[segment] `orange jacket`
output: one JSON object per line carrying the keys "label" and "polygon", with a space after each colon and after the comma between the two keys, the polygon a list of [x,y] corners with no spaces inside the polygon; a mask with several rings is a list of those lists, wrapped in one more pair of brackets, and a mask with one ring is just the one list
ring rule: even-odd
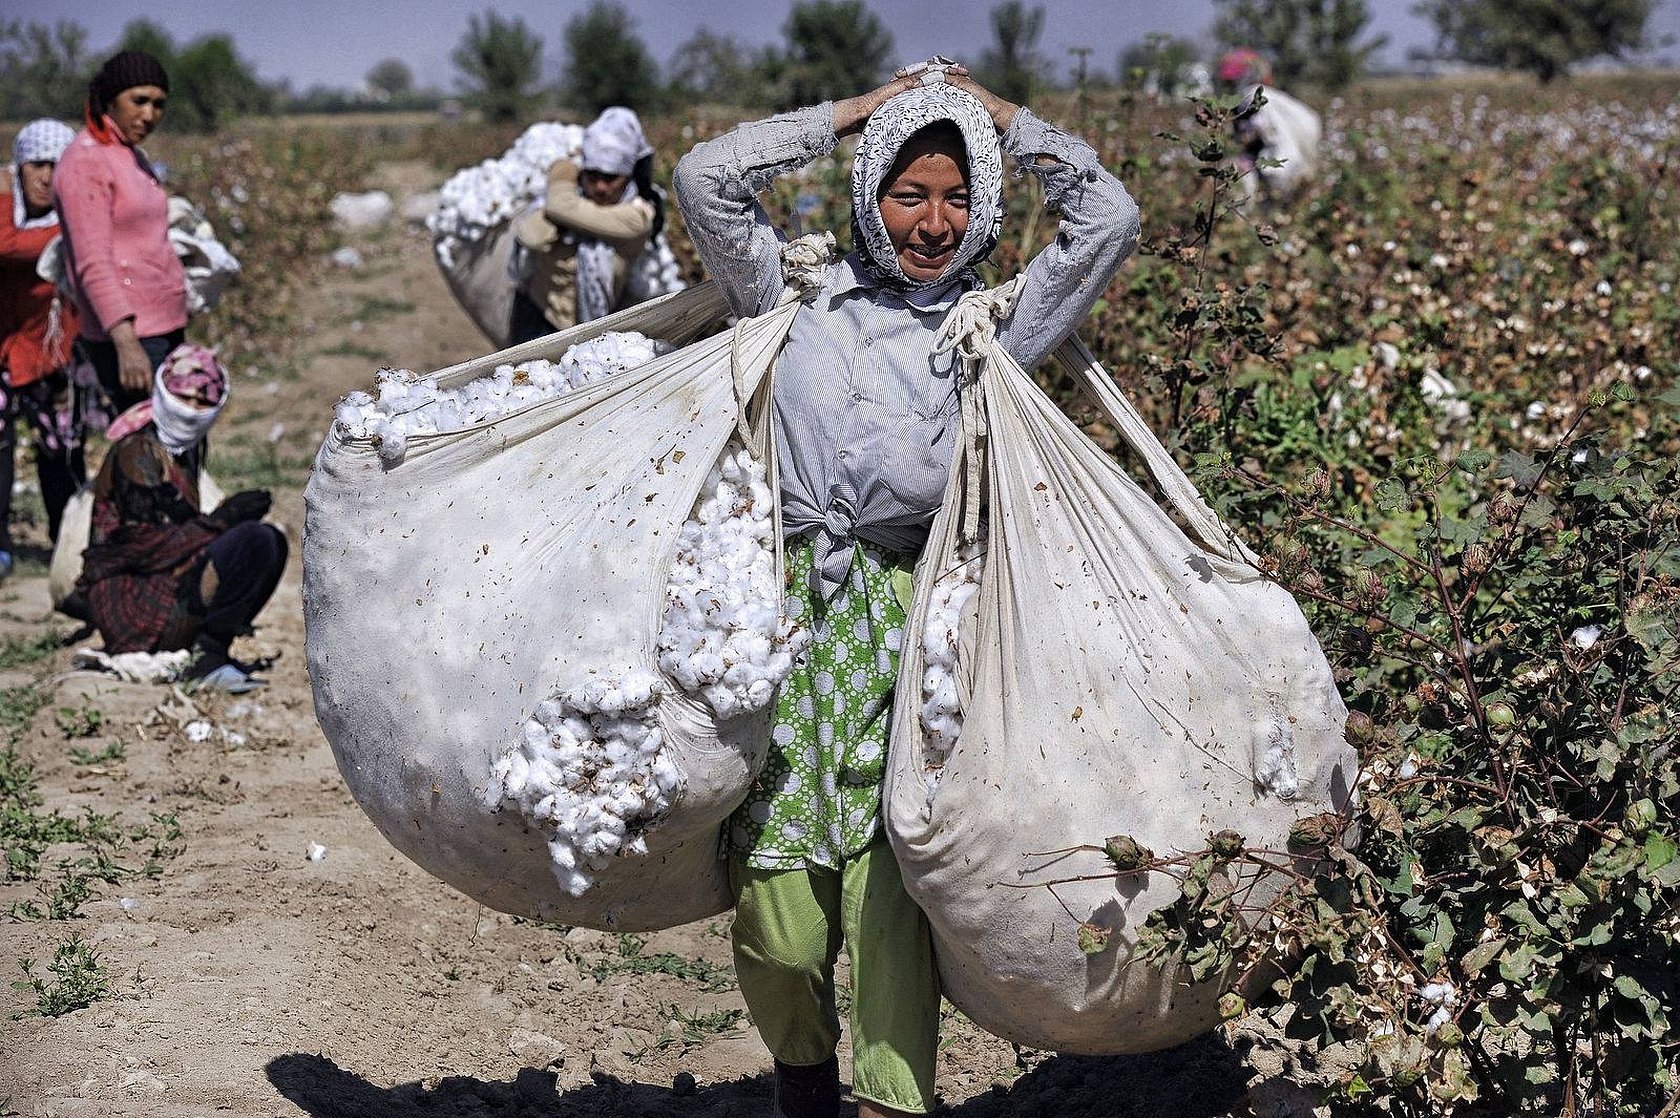
{"label": "orange jacket", "polygon": [[54,326],[54,292],[52,284],[36,275],[36,264],[43,249],[60,231],[56,223],[42,228],[20,229],[15,225],[12,195],[0,193],[0,367],[8,384],[16,388],[35,382],[67,365],[79,324],[70,300],[60,299],[55,344],[49,349],[47,343]]}

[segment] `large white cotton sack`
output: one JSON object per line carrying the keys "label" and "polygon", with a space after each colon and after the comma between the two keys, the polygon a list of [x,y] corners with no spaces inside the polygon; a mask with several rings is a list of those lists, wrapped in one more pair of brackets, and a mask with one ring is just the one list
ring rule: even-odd
{"label": "large white cotton sack", "polygon": [[[675,686],[664,687],[654,709],[666,759],[681,772],[681,786],[661,819],[570,891],[558,882],[548,836],[511,803],[497,809],[507,756],[541,704],[558,694],[585,694],[607,681],[646,679],[659,673],[661,615],[681,529],[737,422],[730,344],[737,338],[745,387],[750,393],[779,348],[797,303],[609,378],[461,431],[409,435],[401,456],[382,456],[372,439],[328,434],[307,490],[303,553],[307,655],[318,717],[353,795],[390,841],[421,866],[487,906],[524,916],[618,930],[662,929],[724,910],[731,901],[717,847],[717,826],[740,801],[763,758],[767,711],[722,722]],[[571,345],[610,330],[635,330],[679,345],[720,322],[728,309],[718,289],[703,286],[434,375],[437,383],[452,388],[505,364],[559,356]]]}
{"label": "large white cotton sack", "polygon": [[[1356,760],[1343,738],[1345,712],[1323,655],[1292,596],[1259,575],[1109,381],[1104,408],[1202,541],[1193,541],[996,346],[991,342],[968,404],[982,404],[986,434],[977,451],[959,450],[948,495],[919,566],[908,632],[924,633],[937,618],[933,596],[959,564],[959,530],[979,495],[965,488],[969,452],[983,460],[985,558],[977,593],[960,610],[969,631],[957,636],[960,718],[935,710],[957,739],[947,756],[923,727],[926,705],[902,700],[895,707],[892,758],[884,793],[887,828],[907,889],[931,921],[944,994],[974,1021],[1003,1038],[1036,1048],[1079,1053],[1142,1052],[1178,1044],[1216,1025],[1219,983],[1187,988],[1173,971],[1133,956],[1137,932],[1150,912],[1176,899],[1179,885],[1164,873],[1118,880],[1100,849],[1108,836],[1129,835],[1161,856],[1206,848],[1208,833],[1232,827],[1258,847],[1282,849],[1294,820],[1343,806],[1353,786]],[[905,642],[898,695],[920,695],[927,680],[925,640]],[[1077,943],[1081,921],[1111,930],[1106,950],[1087,956]],[[1059,354],[1075,374],[1107,380],[1076,341]],[[1084,845],[1098,848],[1059,856],[1041,853]],[[1040,883],[1088,875],[1097,879],[1042,887]]]}
{"label": "large white cotton sack", "polygon": [[455,243],[447,263],[439,254],[438,263],[450,292],[484,337],[497,347],[504,347],[508,341],[514,282],[510,275],[510,265],[517,242],[512,221],[503,224],[480,239]]}

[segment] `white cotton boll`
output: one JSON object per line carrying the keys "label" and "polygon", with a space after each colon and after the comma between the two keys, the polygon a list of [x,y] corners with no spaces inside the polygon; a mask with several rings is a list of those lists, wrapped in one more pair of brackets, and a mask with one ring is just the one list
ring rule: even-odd
{"label": "white cotton boll", "polygon": [[985,564],[985,548],[977,542],[958,549],[952,568],[938,578],[931,591],[922,634],[923,669],[920,720],[924,733],[923,760],[930,796],[937,785],[937,775],[961,734],[963,697],[958,687],[958,655],[963,611],[974,594],[978,591]]}
{"label": "white cotton boll", "polygon": [[[409,435],[454,432],[487,423],[643,363],[657,355],[663,344],[633,332],[613,332],[573,347],[558,364],[539,359],[521,365],[503,364],[488,375],[454,389],[443,389],[409,370],[386,368],[377,372],[374,393],[352,392],[335,408],[335,422],[344,437],[379,439],[381,457],[393,462],[402,459]],[[599,356],[603,339],[611,359],[603,361]]]}
{"label": "white cotton boll", "polygon": [[1583,650],[1590,649],[1599,639],[1603,633],[1603,626],[1594,624],[1580,627],[1573,631],[1570,637],[1571,642],[1578,648]]}

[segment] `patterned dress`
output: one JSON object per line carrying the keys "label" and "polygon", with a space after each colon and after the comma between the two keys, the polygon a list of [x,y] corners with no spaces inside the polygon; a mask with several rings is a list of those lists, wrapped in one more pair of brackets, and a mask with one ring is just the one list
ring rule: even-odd
{"label": "patterned dress", "polygon": [[834,868],[864,849],[877,836],[893,694],[906,615],[894,588],[894,577],[909,569],[905,560],[870,545],[858,543],[843,587],[826,603],[812,587],[813,545],[807,536],[788,541],[788,612],[811,630],[814,640],[778,695],[768,758],[750,794],[728,823],[724,837],[731,852],[758,869]]}

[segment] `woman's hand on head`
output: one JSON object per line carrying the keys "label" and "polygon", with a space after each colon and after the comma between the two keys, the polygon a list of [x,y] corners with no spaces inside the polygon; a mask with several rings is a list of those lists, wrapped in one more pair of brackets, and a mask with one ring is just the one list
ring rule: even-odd
{"label": "woman's hand on head", "polygon": [[946,82],[975,97],[987,112],[1000,134],[1006,132],[1021,106],[1006,100],[988,90],[970,76],[966,68],[955,67],[947,71]]}
{"label": "woman's hand on head", "polygon": [[916,87],[920,83],[919,78],[907,75],[902,70],[894,78],[870,92],[851,98],[835,102],[833,107],[834,129],[837,136],[843,137],[861,132],[866,121],[874,111],[893,97]]}

